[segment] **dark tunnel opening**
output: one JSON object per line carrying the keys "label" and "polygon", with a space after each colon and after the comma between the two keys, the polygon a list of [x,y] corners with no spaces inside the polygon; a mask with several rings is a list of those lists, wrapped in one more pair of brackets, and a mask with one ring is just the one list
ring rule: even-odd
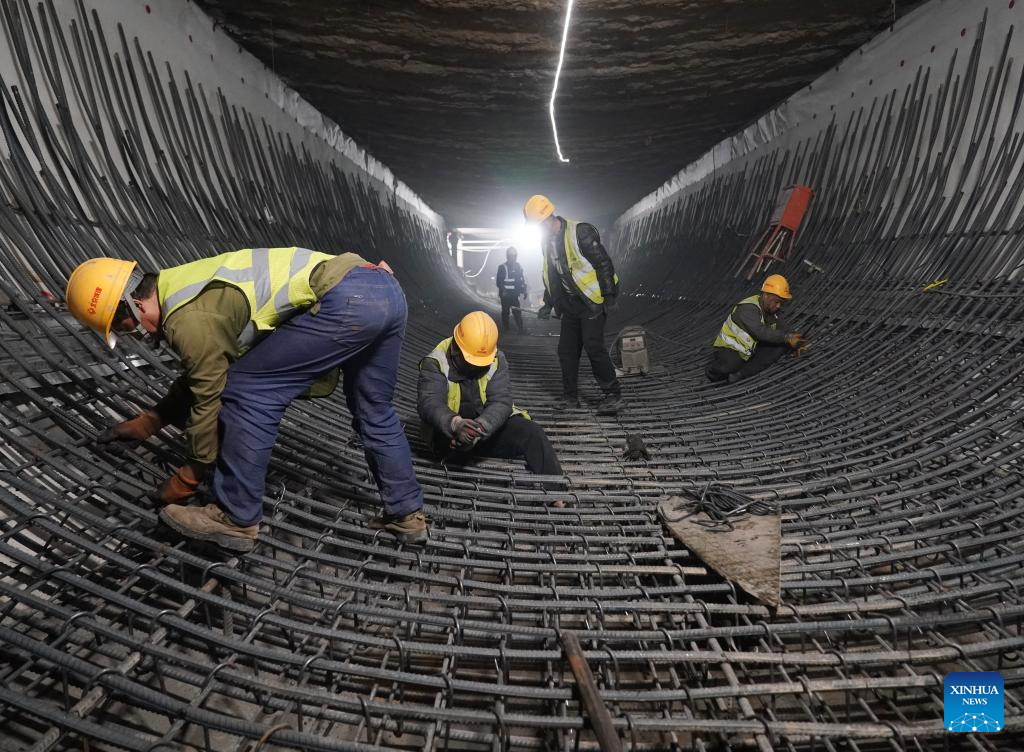
{"label": "dark tunnel opening", "polygon": [[[582,2],[577,61],[601,48],[606,55],[565,101],[567,143],[579,147],[570,170],[558,173],[539,87],[526,91],[557,54],[558,3],[510,3],[495,18],[534,19],[510,32],[470,1],[441,9],[429,3],[253,4],[247,17],[233,3],[11,2],[0,6],[0,596],[0,747],[22,750],[421,750],[1014,750],[1024,745],[1021,691],[1023,375],[1021,55],[1013,1],[823,4],[802,20],[791,3],[756,3],[727,17],[708,4]],[[190,428],[167,427],[140,442],[97,444],[97,435],[158,402],[189,364],[164,344],[121,337],[113,350],[71,316],[64,290],[75,267],[93,256],[135,260],[152,273],[241,248],[306,248],[388,262],[409,306],[393,402],[426,505],[428,543],[414,546],[370,525],[383,506],[366,437],[342,394],[290,403],[275,439],[254,549],[240,554],[185,539],[163,524],[155,489],[191,458]],[[577,404],[560,404],[566,321],[537,317],[543,291],[541,245],[520,250],[531,294],[522,298],[525,334],[500,333],[515,402],[549,438],[560,472],[532,473],[519,458],[438,456],[416,412],[424,359],[474,309],[501,321],[496,275],[526,198],[547,192],[559,214],[596,224],[620,279],[600,348],[612,352],[623,405],[602,415],[603,393],[583,353]],[[792,293],[784,319],[808,340],[753,377],[709,382],[706,369],[724,320],[772,274],[784,274]],[[645,108],[635,136],[653,133],[655,151],[638,158],[615,124],[602,132],[587,109],[628,84]],[[746,70],[765,69],[699,118],[684,140],[686,103],[708,96],[706,70],[689,85],[684,63],[704,55],[726,85]],[[950,715],[949,676],[999,685],[975,714]],[[416,66],[439,66],[471,30],[471,75],[417,79]],[[679,100],[658,115],[656,87],[615,69],[642,66],[647,53]],[[508,123],[479,128],[502,110],[458,85],[510,98]],[[354,140],[348,134],[342,95],[321,90],[333,78],[348,91]],[[469,114],[447,132],[436,123],[452,117],[437,96]],[[355,52],[343,61],[323,51],[336,35]],[[707,510],[748,504],[723,524]],[[217,502],[212,480],[199,485],[199,503]],[[486,154],[515,166],[515,178],[487,164]],[[689,514],[708,522],[680,536]],[[452,253],[449,233],[462,228],[462,246]],[[513,31],[524,59],[511,61]]]}

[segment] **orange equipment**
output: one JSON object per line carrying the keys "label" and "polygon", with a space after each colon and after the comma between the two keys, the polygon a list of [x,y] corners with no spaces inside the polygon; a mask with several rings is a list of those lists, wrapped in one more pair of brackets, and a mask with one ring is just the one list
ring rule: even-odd
{"label": "orange equipment", "polygon": [[785,262],[792,250],[798,232],[815,192],[810,187],[803,185],[792,185],[782,190],[778,197],[767,228],[755,244],[751,253],[753,260],[746,279],[750,280],[757,274],[768,269],[773,261]]}

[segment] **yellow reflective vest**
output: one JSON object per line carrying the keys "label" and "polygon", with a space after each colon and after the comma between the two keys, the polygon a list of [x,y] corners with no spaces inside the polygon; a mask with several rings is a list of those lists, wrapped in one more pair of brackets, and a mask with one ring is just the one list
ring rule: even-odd
{"label": "yellow reflective vest", "polygon": [[[603,304],[604,299],[600,286],[596,270],[577,247],[577,238],[576,229],[579,221],[565,220],[565,229],[563,241],[570,274],[575,285],[582,295],[591,302],[598,305]],[[545,288],[549,293],[551,289],[549,281],[548,259],[546,250],[543,254],[542,276]],[[616,284],[618,281],[617,272],[614,277]]]}
{"label": "yellow reflective vest", "polygon": [[258,333],[272,331],[297,309],[311,307],[317,300],[309,282],[310,276],[317,265],[335,256],[298,247],[245,249],[203,259],[160,271],[157,284],[157,292],[164,320],[197,296],[212,282],[219,281],[235,287],[245,295],[250,311],[250,326],[243,331],[238,340],[240,354],[250,346]]}
{"label": "yellow reflective vest", "polygon": [[714,343],[714,347],[723,347],[736,351],[743,360],[748,360],[752,355],[757,343],[753,336],[734,321],[733,316],[738,306],[751,303],[757,305],[761,316],[762,323],[764,323],[764,314],[760,307],[759,295],[755,294],[744,299],[734,306],[724,323]]}
{"label": "yellow reflective vest", "polygon": [[[447,401],[448,408],[458,416],[461,405],[461,385],[449,379],[450,368],[447,356],[454,338],[449,337],[438,344],[427,356],[438,364],[439,369],[446,379],[448,384]],[[486,405],[487,397],[487,385],[498,368],[498,361],[497,357],[484,375],[476,381],[479,391],[481,403]],[[527,412],[518,408],[513,403],[511,415],[521,415],[529,421],[530,417]]]}

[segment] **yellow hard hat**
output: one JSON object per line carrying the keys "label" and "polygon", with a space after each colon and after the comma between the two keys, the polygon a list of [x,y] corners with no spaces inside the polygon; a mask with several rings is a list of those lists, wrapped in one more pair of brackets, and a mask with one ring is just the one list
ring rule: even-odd
{"label": "yellow hard hat", "polygon": [[777,274],[771,274],[764,281],[761,288],[761,292],[770,293],[787,300],[792,298],[788,281],[784,276]]}
{"label": "yellow hard hat", "polygon": [[141,281],[141,273],[136,272],[137,262],[110,258],[94,258],[79,265],[70,276],[66,290],[66,302],[69,311],[80,323],[100,334],[110,347],[114,347],[117,337],[111,328],[118,305],[127,298],[129,283],[134,277]]}
{"label": "yellow hard hat", "polygon": [[489,315],[482,311],[475,311],[466,315],[454,329],[454,338],[466,361],[475,366],[489,366],[494,362],[497,352],[498,330],[494,321]]}
{"label": "yellow hard hat", "polygon": [[530,223],[539,223],[551,216],[554,212],[554,205],[546,196],[538,194],[530,197],[526,202],[523,210],[526,221]]}

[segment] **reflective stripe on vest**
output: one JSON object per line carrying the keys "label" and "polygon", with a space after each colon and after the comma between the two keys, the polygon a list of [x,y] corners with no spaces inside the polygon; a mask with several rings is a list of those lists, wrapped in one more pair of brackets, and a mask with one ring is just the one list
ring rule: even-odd
{"label": "reflective stripe on vest", "polygon": [[509,268],[507,264],[503,264],[499,267],[505,269],[505,278],[503,282],[503,289],[510,292],[518,290],[518,279],[511,276]]}
{"label": "reflective stripe on vest", "polygon": [[317,300],[309,284],[310,274],[319,263],[331,259],[333,255],[296,247],[246,249],[222,254],[160,271],[157,284],[158,296],[164,321],[178,309],[198,296],[211,282],[218,281],[232,285],[244,294],[249,305],[251,326],[239,337],[240,347],[248,346],[255,331],[270,331],[297,309],[312,306]]}
{"label": "reflective stripe on vest", "polygon": [[719,334],[714,343],[714,347],[723,347],[737,351],[743,360],[749,360],[757,343],[753,336],[741,327],[734,321],[733,316],[738,306],[751,303],[757,305],[761,316],[761,323],[764,324],[764,314],[760,307],[759,295],[755,294],[744,299],[733,308],[723,325]]}
{"label": "reflective stripe on vest", "polygon": [[[448,353],[454,338],[449,337],[437,345],[427,356],[436,362],[448,383],[447,400],[447,407],[458,416],[461,405],[461,383],[454,382],[449,379],[450,367],[449,369]],[[486,373],[476,381],[479,389],[481,404],[486,404],[487,398],[486,393],[488,384],[499,366],[497,356]],[[513,403],[511,415],[521,415],[529,421],[530,417],[527,412],[518,408]]]}
{"label": "reflective stripe on vest", "polygon": [[[576,230],[579,222],[571,220],[565,220],[566,225],[563,240],[569,272],[576,287],[585,298],[595,304],[603,304],[604,300],[596,271],[592,265],[578,249]],[[542,275],[545,287],[550,292],[547,251],[543,255],[543,262]],[[616,272],[614,279],[617,284],[619,278]]]}

